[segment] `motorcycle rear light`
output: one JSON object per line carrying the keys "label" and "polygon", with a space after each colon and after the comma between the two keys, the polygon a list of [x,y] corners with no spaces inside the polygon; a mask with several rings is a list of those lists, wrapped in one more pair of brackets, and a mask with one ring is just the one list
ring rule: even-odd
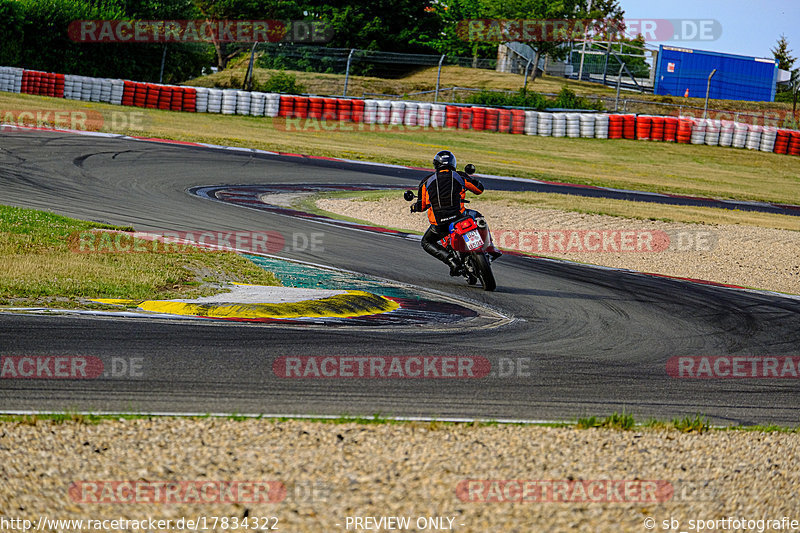
{"label": "motorcycle rear light", "polygon": [[477,227],[475,221],[471,218],[467,218],[456,223],[456,228],[462,233],[475,229]]}

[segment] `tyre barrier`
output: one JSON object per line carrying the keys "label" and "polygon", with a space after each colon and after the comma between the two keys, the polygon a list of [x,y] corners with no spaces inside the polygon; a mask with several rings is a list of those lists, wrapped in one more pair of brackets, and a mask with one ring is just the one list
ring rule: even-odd
{"label": "tyre barrier", "polygon": [[726,120],[721,120],[720,127],[719,146],[727,147],[731,147],[733,142],[734,132],[734,123]]}
{"label": "tyre barrier", "polygon": [[493,131],[498,131],[499,109],[495,108],[487,108],[484,114],[484,130]]}
{"label": "tyre barrier", "polygon": [[377,121],[377,101],[375,100],[369,99],[364,101],[364,109],[363,122],[366,124],[375,124]]}
{"label": "tyre barrier", "polygon": [[552,123],[552,137],[566,137],[566,117],[564,113],[554,113]]}
{"label": "tyre barrier", "polygon": [[719,146],[721,124],[719,120],[710,119],[706,121],[706,125],[705,144],[711,146]]}
{"label": "tyre barrier", "polygon": [[636,139],[646,141],[650,140],[650,135],[652,124],[650,116],[645,115],[641,115],[636,118]]}
{"label": "tyre barrier", "polygon": [[603,113],[595,115],[594,125],[595,133],[595,138],[602,139],[608,139],[610,135],[610,115]]}
{"label": "tyre barrier", "polygon": [[763,152],[773,152],[776,139],[777,135],[777,128],[771,127],[764,127],[762,131],[761,141],[760,143],[759,150]]}
{"label": "tyre barrier", "polygon": [[407,127],[443,128],[571,138],[630,139],[698,144],[748,149],[783,154],[800,155],[800,132],[768,126],[756,126],[729,121],[625,114],[555,112],[400,101],[285,95],[237,90],[165,85],[122,80],[58,74],[12,67],[0,67],[0,91],[173,111],[233,114],[253,116],[311,118],[371,124],[388,124]]}
{"label": "tyre barrier", "polygon": [[752,150],[758,150],[760,147],[762,132],[763,130],[761,126],[749,126],[748,131],[747,138],[745,144],[745,148]]}
{"label": "tyre barrier", "polygon": [[538,125],[539,111],[525,111],[525,118],[526,116],[524,131],[526,135],[538,135]]}
{"label": "tyre barrier", "polygon": [[623,115],[623,138],[625,139],[634,140],[636,137],[636,115]]}
{"label": "tyre barrier", "polygon": [[417,113],[417,125],[421,127],[427,128],[431,126],[431,122],[432,104],[428,103],[419,103]]}
{"label": "tyre barrier", "polygon": [[788,155],[800,156],[800,131],[790,131],[791,139],[788,145]]}
{"label": "tyre barrier", "polygon": [[538,127],[537,136],[552,136],[553,120],[553,113],[549,112],[539,112],[538,117]]}
{"label": "tyre barrier", "polygon": [[596,115],[588,113],[582,113],[579,115],[580,129],[580,137],[587,138],[594,138],[596,135]]}
{"label": "tyre barrier", "polygon": [[399,101],[390,101],[390,116],[389,123],[393,125],[400,125],[404,123],[405,102]]}
{"label": "tyre barrier", "polygon": [[565,113],[566,133],[567,137],[574,138],[580,137],[580,115],[577,113]]}

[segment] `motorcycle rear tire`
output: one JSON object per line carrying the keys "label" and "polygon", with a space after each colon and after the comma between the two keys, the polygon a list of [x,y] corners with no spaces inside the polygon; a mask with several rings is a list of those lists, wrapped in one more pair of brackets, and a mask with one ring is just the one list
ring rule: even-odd
{"label": "motorcycle rear tire", "polygon": [[478,253],[473,253],[471,256],[473,263],[481,281],[484,291],[494,291],[496,287],[495,279],[488,260],[485,253],[480,252]]}

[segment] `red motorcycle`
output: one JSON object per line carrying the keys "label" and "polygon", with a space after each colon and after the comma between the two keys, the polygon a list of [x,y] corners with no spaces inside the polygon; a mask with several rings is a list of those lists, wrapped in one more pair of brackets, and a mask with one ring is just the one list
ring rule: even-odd
{"label": "red motorcycle", "polygon": [[[461,265],[462,275],[466,278],[468,285],[475,285],[479,280],[485,291],[493,291],[496,287],[496,282],[491,268],[492,256],[499,257],[499,253],[494,248],[488,226],[483,216],[477,211],[466,209],[463,217],[451,223],[449,227],[450,234],[439,242],[449,250],[454,251],[456,259]],[[413,191],[407,190],[404,194],[405,200],[412,201],[417,197]],[[468,164],[466,172],[470,174],[474,173],[474,166]],[[470,203],[467,199],[463,203]]]}

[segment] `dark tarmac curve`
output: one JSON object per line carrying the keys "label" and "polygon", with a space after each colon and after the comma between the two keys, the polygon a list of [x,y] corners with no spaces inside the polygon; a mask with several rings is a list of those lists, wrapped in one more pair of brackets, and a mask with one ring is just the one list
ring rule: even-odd
{"label": "dark tarmac curve", "polygon": [[[0,380],[0,410],[187,412],[454,417],[555,420],[625,411],[641,419],[706,414],[716,423],[777,423],[796,425],[800,420],[800,380],[693,380],[669,378],[664,367],[669,357],[681,355],[800,355],[800,300],[506,255],[494,265],[499,290],[489,294],[449,277],[446,270],[413,242],[309,222],[210,201],[187,194],[186,189],[197,185],[300,183],[415,185],[420,175],[418,171],[55,133],[15,132],[0,137],[0,203],[49,210],[73,217],[133,226],[140,231],[235,231],[324,232],[324,253],[287,252],[282,255],[418,285],[486,304],[520,320],[495,330],[387,331],[339,328],[317,329],[155,320],[0,314],[0,355],[82,355],[142,358],[143,377],[132,380]],[[272,376],[271,361],[281,355],[421,355],[484,355],[495,365],[513,359],[527,359],[529,375],[465,380],[289,380]]]}

